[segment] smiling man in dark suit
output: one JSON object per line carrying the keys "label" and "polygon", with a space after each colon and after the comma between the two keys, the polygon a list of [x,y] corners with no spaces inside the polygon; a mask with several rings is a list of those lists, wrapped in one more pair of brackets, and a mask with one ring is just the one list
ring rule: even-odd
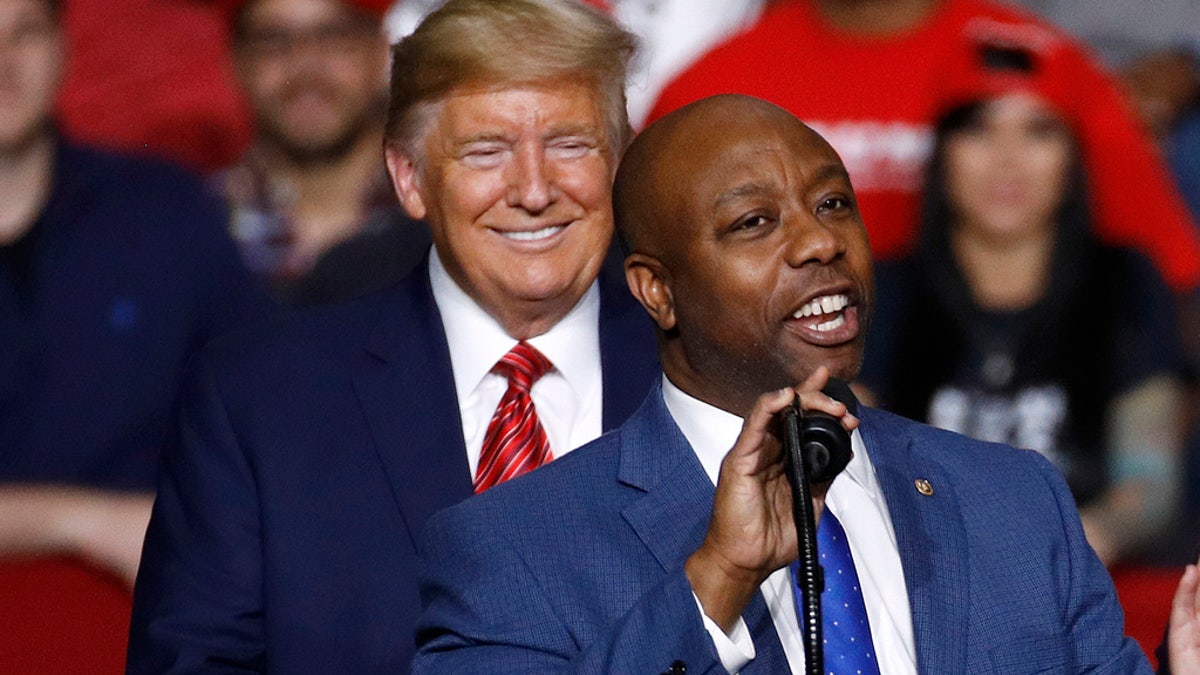
{"label": "smiling man in dark suit", "polygon": [[129,659],[130,672],[269,669],[274,672],[404,672],[414,650],[413,625],[419,607],[414,575],[416,534],[431,513],[572,449],[621,423],[648,390],[657,371],[652,328],[618,274],[602,270],[612,233],[611,188],[617,160],[629,137],[622,91],[633,39],[601,14],[572,0],[451,0],[395,48],[386,158],[399,199],[412,216],[428,220],[435,241],[426,266],[390,292],[314,312],[218,343],[197,366],[182,405],[178,446],[166,454],[136,593]]}
{"label": "smiling man in dark suit", "polygon": [[628,285],[657,324],[664,379],[624,426],[557,463],[439,513],[425,527],[421,591],[427,609],[419,625],[415,673],[634,673],[807,673],[791,564],[798,556],[790,493],[772,419],[794,400],[840,418],[851,434],[853,457],[843,473],[814,489],[818,544],[825,561],[825,673],[1150,672],[1137,643],[1122,636],[1123,619],[1110,578],[1085,539],[1071,495],[1056,469],[1035,453],[975,441],[864,407],[856,415],[819,391],[830,375],[852,380],[861,362],[873,291],[867,238],[846,170],[831,146],[789,113],[763,101],[740,95],[705,99],[662,118],[636,139],[623,159],[614,190],[616,222],[631,251],[626,263]]}

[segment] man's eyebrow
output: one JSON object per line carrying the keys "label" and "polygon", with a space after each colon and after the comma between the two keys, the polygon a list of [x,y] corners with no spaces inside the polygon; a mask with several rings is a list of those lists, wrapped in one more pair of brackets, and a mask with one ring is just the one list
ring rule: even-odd
{"label": "man's eyebrow", "polygon": [[590,135],[598,132],[598,128],[592,124],[584,123],[561,123],[550,126],[545,135],[548,137],[555,137],[585,135]]}
{"label": "man's eyebrow", "polygon": [[[731,188],[719,194],[716,198],[714,204],[718,208],[743,198],[771,194],[775,191],[767,185],[752,182],[739,185]],[[843,164],[831,162],[822,166],[813,173],[811,182],[815,184],[835,180],[842,180],[849,183],[850,179],[849,173]]]}
{"label": "man's eyebrow", "polygon": [[729,189],[719,194],[716,199],[714,205],[719,208],[729,203],[746,197],[766,195],[772,191],[766,186],[758,183],[746,183]]}
{"label": "man's eyebrow", "polygon": [[813,175],[813,183],[825,182],[832,180],[843,180],[848,183],[850,182],[850,177],[848,172],[844,165],[840,162],[836,163],[831,162],[818,169]]}
{"label": "man's eyebrow", "polygon": [[452,140],[453,145],[458,146],[463,146],[477,143],[500,142],[505,142],[509,139],[505,135],[498,133],[477,133],[456,138]]}

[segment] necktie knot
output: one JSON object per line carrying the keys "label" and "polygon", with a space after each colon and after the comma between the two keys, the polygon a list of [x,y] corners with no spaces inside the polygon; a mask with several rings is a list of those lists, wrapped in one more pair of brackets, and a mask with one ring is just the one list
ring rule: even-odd
{"label": "necktie knot", "polygon": [[536,349],[522,340],[496,364],[492,371],[508,377],[509,385],[501,398],[485,435],[474,483],[476,493],[483,492],[492,486],[540,466],[553,458],[546,433],[537,416],[530,390],[534,382],[552,368],[550,361]]}
{"label": "necktie knot", "polygon": [[524,392],[528,393],[535,382],[553,367],[551,362],[538,350],[524,341],[520,341],[507,353],[499,360],[493,370],[509,379],[510,386],[514,386]]}

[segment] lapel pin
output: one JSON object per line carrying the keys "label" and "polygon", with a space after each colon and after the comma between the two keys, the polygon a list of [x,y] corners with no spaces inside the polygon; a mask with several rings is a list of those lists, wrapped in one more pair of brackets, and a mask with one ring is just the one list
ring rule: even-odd
{"label": "lapel pin", "polygon": [[928,480],[924,479],[917,479],[914,483],[916,488],[919,493],[925,496],[932,496],[934,493],[934,488]]}

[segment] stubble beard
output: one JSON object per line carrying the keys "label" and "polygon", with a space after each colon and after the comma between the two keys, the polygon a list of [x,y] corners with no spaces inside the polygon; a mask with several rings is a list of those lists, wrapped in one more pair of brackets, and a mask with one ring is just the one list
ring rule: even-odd
{"label": "stubble beard", "polygon": [[283,122],[276,119],[259,118],[259,134],[262,143],[277,152],[289,163],[302,168],[336,164],[346,159],[358,146],[364,137],[370,134],[377,134],[382,140],[383,120],[384,111],[376,100],[357,111],[328,139],[312,139],[300,138],[288,130]]}

